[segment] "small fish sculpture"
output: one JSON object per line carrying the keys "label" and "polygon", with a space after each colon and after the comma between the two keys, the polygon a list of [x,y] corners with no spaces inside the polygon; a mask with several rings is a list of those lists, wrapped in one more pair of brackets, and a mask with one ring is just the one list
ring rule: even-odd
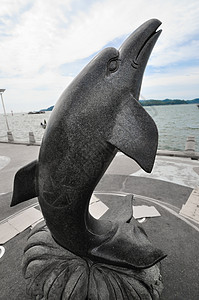
{"label": "small fish sculpture", "polygon": [[90,215],[88,209],[91,196],[96,186],[116,154],[118,150],[135,160],[145,172],[151,172],[156,154],[158,141],[158,132],[154,122],[138,101],[144,71],[151,52],[162,30],[156,31],[161,22],[155,18],[144,23],[125,40],[119,50],[110,47],[103,50],[86,66],[66,89],[56,104],[53,110],[43,137],[38,160],[31,163],[19,170],[15,175],[12,206],[37,196],[44,218],[54,240],[61,246],[75,254],[98,262],[130,268],[144,269],[153,266],[166,256],[162,251],[153,247],[139,223],[132,218],[131,222],[112,222],[108,220],[96,220]]}

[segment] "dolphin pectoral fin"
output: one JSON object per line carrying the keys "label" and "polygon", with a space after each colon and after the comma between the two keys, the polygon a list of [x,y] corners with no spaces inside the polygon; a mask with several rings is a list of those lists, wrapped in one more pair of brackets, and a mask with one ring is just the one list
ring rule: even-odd
{"label": "dolphin pectoral fin", "polygon": [[108,141],[122,152],[136,161],[145,171],[150,173],[153,167],[154,162],[156,154],[158,142],[158,133],[157,128],[154,121],[137,100],[131,95],[129,95],[129,99],[126,99],[125,103],[121,106],[115,120],[115,124],[113,128],[112,135]]}
{"label": "dolphin pectoral fin", "polygon": [[160,249],[154,248],[148,239],[147,236],[142,227],[139,226],[135,220],[132,220],[130,224],[126,223],[120,224],[117,231],[112,237],[112,238],[105,241],[98,246],[92,249],[90,253],[98,259],[103,262],[103,261],[112,264],[118,265],[124,267],[137,268],[141,269],[150,267],[166,257],[166,256]]}
{"label": "dolphin pectoral fin", "polygon": [[14,186],[11,204],[11,207],[16,205],[20,203],[38,196],[37,179],[37,174],[38,164],[37,160],[35,160],[19,170],[16,174],[14,180]]}

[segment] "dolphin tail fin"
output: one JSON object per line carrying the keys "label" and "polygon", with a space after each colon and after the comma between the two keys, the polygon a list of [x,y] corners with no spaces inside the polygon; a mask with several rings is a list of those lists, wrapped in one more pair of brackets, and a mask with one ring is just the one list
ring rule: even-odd
{"label": "dolphin tail fin", "polygon": [[38,161],[36,160],[21,168],[16,174],[14,180],[14,186],[11,204],[11,207],[16,205],[20,203],[38,196],[38,186],[37,181],[38,165]]}

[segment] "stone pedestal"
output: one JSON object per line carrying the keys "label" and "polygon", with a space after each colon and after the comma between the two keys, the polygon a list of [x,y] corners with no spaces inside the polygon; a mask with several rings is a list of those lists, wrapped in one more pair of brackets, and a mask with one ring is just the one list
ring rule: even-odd
{"label": "stone pedestal", "polygon": [[27,244],[24,251],[23,264],[23,273],[27,283],[27,293],[34,299],[65,299],[84,300],[88,299],[93,300],[102,299],[106,300],[141,299],[149,300],[154,299],[159,299],[163,286],[161,280],[160,271],[158,265],[145,269],[128,269],[102,263],[92,261],[87,258],[79,257],[63,248],[56,243],[52,237],[45,223],[41,221],[31,232]]}

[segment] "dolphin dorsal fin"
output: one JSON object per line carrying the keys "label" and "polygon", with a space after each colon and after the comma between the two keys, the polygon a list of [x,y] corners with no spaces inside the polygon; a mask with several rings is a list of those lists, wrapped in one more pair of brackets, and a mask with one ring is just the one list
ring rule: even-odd
{"label": "dolphin dorsal fin", "polygon": [[10,207],[15,206],[15,205],[20,203],[38,196],[37,178],[38,166],[38,161],[36,160],[21,168],[16,174],[14,180],[14,186],[11,204]]}

